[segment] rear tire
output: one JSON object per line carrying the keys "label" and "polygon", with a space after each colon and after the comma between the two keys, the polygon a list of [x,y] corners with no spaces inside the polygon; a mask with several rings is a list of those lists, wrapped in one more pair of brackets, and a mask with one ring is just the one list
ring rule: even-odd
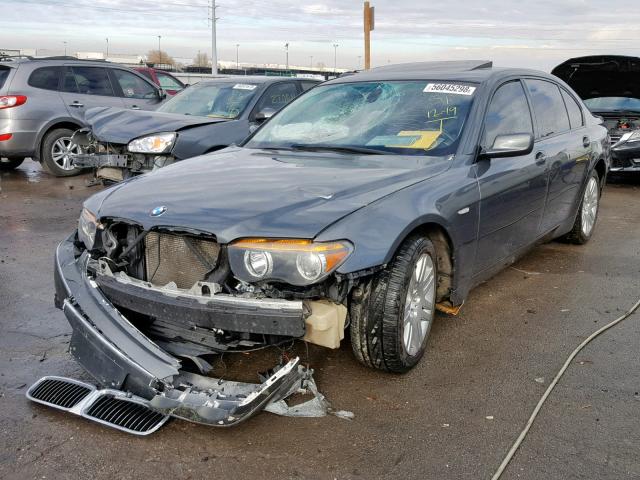
{"label": "rear tire", "polygon": [[351,336],[352,348],[357,359],[366,366],[386,371],[400,373],[408,371],[417,364],[424,354],[435,313],[437,274],[436,250],[428,238],[413,235],[403,243],[388,267],[374,276],[371,280],[355,289],[350,304]]}
{"label": "rear tire", "polygon": [[79,147],[71,142],[71,138],[74,132],[72,130],[63,128],[53,130],[46,135],[42,143],[42,164],[48,172],[55,176],[62,177],[74,176],[80,173],[82,169],[73,166],[71,156],[80,152]]}
{"label": "rear tire", "polygon": [[23,162],[25,158],[0,158],[0,171],[10,171],[15,169],[20,166]]}
{"label": "rear tire", "polygon": [[582,245],[587,243],[594,232],[599,210],[601,188],[599,176],[596,171],[592,171],[588,179],[584,190],[582,196],[576,219],[571,231],[562,238],[569,243]]}

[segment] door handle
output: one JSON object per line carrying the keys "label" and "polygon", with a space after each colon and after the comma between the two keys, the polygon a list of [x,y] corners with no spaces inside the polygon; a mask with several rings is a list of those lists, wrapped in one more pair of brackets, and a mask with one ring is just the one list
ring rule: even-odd
{"label": "door handle", "polygon": [[590,146],[590,141],[589,137],[585,136],[583,138],[583,146],[586,148]]}
{"label": "door handle", "polygon": [[77,101],[75,101],[71,104],[68,105],[71,107],[80,108],[85,106],[81,103]]}
{"label": "door handle", "polygon": [[535,163],[538,165],[542,165],[546,163],[546,155],[543,153],[545,152],[538,152],[535,156]]}
{"label": "door handle", "polygon": [[135,110],[139,110],[141,109],[140,107],[136,105],[132,105],[131,108],[131,109]]}

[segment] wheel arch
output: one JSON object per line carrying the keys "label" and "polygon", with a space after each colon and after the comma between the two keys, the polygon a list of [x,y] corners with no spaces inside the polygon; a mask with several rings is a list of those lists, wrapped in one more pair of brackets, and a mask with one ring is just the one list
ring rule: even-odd
{"label": "wheel arch", "polygon": [[41,130],[37,139],[36,150],[38,157],[38,161],[41,161],[42,157],[42,147],[43,141],[47,134],[56,129],[62,128],[66,128],[72,130],[76,130],[82,128],[82,126],[79,122],[69,119],[59,119],[48,124],[43,128]]}
{"label": "wheel arch", "polygon": [[596,162],[594,169],[598,175],[599,176],[601,188],[605,187],[604,186],[605,181],[607,173],[607,168],[606,163],[603,157],[600,157]]}

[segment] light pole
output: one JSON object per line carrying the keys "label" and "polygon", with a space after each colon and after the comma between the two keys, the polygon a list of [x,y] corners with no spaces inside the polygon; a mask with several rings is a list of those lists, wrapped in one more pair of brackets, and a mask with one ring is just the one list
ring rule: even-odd
{"label": "light pole", "polygon": [[64,56],[67,56],[67,42],[65,41],[63,42],[64,46]]}
{"label": "light pole", "polygon": [[108,58],[109,52],[109,39],[107,36],[106,41],[106,51],[105,60],[109,59]]}
{"label": "light pole", "polygon": [[289,43],[287,43],[283,46],[285,46],[286,54],[286,69],[288,72],[289,68]]}
{"label": "light pole", "polygon": [[236,44],[236,69],[239,69],[239,48],[240,44]]}
{"label": "light pole", "polygon": [[359,55],[357,58],[358,58],[358,70],[362,69],[361,68],[361,62],[362,56]]}
{"label": "light pole", "polygon": [[337,48],[340,46],[337,44],[333,44],[334,50],[334,74],[336,73],[337,69]]}
{"label": "light pole", "polygon": [[158,50],[159,58],[158,63],[161,64],[162,64],[162,59],[161,42],[161,35],[158,35]]}
{"label": "light pole", "polygon": [[313,69],[313,55],[311,55],[310,58],[310,68]]}

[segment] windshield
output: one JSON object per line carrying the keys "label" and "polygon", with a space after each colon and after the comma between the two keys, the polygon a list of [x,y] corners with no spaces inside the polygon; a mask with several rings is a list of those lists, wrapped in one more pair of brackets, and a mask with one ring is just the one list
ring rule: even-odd
{"label": "windshield", "polygon": [[235,118],[239,116],[254,96],[258,85],[245,83],[215,83],[197,84],[184,90],[179,94],[169,100],[158,108],[157,111],[168,113],[172,113],[219,118]]}
{"label": "windshield", "polygon": [[392,153],[406,155],[447,155],[455,152],[472,100],[475,87],[461,84],[421,81],[374,82],[348,83],[318,86],[290,104],[258,131],[246,145],[250,148],[314,148],[360,151],[364,153]]}
{"label": "windshield", "polygon": [[600,97],[598,98],[593,98],[584,100],[585,105],[592,111],[596,112],[619,111],[617,110],[628,111],[635,111],[640,112],[640,99],[629,97]]}

